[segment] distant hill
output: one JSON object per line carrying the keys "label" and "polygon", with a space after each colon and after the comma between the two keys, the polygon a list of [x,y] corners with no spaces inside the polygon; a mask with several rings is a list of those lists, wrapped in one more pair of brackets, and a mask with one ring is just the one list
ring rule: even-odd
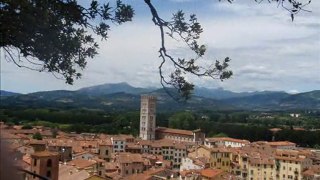
{"label": "distant hill", "polygon": [[132,94],[140,94],[150,92],[156,89],[152,88],[137,88],[132,86],[125,82],[121,82],[123,83],[105,84],[94,86],[83,88],[78,90],[79,93],[84,93],[88,94],[92,96],[96,96],[108,94],[116,93],[120,92]]}
{"label": "distant hill", "polygon": [[316,91],[312,91],[298,94],[291,95],[285,98],[281,99],[281,100],[279,103],[281,107],[286,108],[291,108],[293,107],[299,109],[320,109],[320,90],[314,90]]}
{"label": "distant hill", "polygon": [[289,94],[284,92],[280,92],[264,91],[265,92],[254,93],[251,95],[240,97],[231,98],[223,99],[222,101],[228,104],[232,104],[237,107],[244,109],[262,110],[266,110],[281,109],[279,106],[279,103],[281,100],[290,96]]}
{"label": "distant hill", "polygon": [[275,93],[271,91],[264,91],[246,92],[233,92],[228,90],[224,90],[223,88],[212,89],[201,87],[196,87],[194,93],[195,95],[204,97],[209,98],[218,99],[223,100],[221,99],[239,98],[251,96],[258,95],[262,95],[270,93]]}
{"label": "distant hill", "polygon": [[[42,92],[23,95],[3,98],[2,101],[4,107],[36,108],[44,108],[42,107],[55,108],[72,109],[76,108],[95,109],[118,111],[140,110],[140,95],[121,92],[96,96],[92,96],[89,94],[80,93],[77,91],[72,92],[60,91],[51,91],[49,92]],[[230,105],[227,105],[222,102],[216,100],[200,97],[194,97],[189,101],[185,102],[185,101],[178,102],[173,99],[165,92],[161,89],[156,91],[150,92],[148,94],[156,95],[158,100],[157,105],[157,111],[168,111],[191,110],[204,110],[202,109],[210,110],[227,109],[231,110],[235,109]],[[53,95],[57,92],[57,96]]]}
{"label": "distant hill", "polygon": [[12,92],[3,90],[0,90],[0,96],[12,96],[19,95],[19,93]]}
{"label": "distant hill", "polygon": [[[292,95],[284,92],[265,91],[259,92],[248,92],[238,93],[221,89],[196,88],[194,94],[190,100],[177,102],[168,95],[164,89],[148,88],[139,88],[131,86],[126,83],[118,83],[114,84],[106,84],[84,88],[74,91],[61,90],[38,92],[26,94],[17,94],[10,96],[1,96],[2,107],[41,108],[45,107],[69,109],[77,108],[96,109],[118,111],[139,110],[140,104],[140,94],[149,94],[157,96],[157,111],[201,110],[262,110],[260,111],[273,110],[302,109],[320,109],[320,90],[297,94]],[[174,92],[171,88],[169,91]]]}

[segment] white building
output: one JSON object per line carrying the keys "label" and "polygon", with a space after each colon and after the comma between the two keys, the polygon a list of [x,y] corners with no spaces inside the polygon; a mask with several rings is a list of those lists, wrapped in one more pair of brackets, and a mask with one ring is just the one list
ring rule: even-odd
{"label": "white building", "polygon": [[156,115],[156,97],[154,96],[142,95],[141,97],[141,101],[140,120],[140,135],[139,137],[144,140],[153,140],[155,139]]}
{"label": "white building", "polygon": [[188,157],[184,157],[186,158],[182,158],[180,167],[180,171],[189,170],[195,170],[204,169],[205,167],[205,162],[201,161],[200,159]]}
{"label": "white building", "polygon": [[125,152],[126,143],[126,139],[125,138],[114,136],[116,137],[111,137],[111,141],[113,149],[113,152]]}
{"label": "white building", "polygon": [[210,148],[215,147],[242,147],[246,145],[250,144],[250,142],[246,140],[237,139],[226,137],[217,137],[215,138],[206,138],[204,143],[206,147]]}

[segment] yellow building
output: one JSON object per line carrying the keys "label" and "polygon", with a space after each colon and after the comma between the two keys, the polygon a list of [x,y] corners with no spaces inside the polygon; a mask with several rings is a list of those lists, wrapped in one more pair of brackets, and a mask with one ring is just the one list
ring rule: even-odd
{"label": "yellow building", "polygon": [[223,170],[227,172],[231,172],[231,165],[232,153],[231,149],[227,148],[213,148],[211,149],[210,166],[212,168],[219,169]]}
{"label": "yellow building", "polygon": [[302,178],[302,172],[309,167],[312,166],[312,161],[309,157],[309,154],[305,152],[301,151],[293,150],[282,150],[278,149],[276,152],[276,162],[277,176],[276,174],[277,179],[282,180],[288,179],[301,180]]}
{"label": "yellow building", "polygon": [[275,179],[276,174],[275,161],[273,157],[251,157],[248,159],[249,163],[248,168],[248,172],[247,179],[252,180],[271,180]]}
{"label": "yellow building", "polygon": [[239,148],[215,148],[211,149],[210,160],[210,167],[228,172],[240,179],[253,180],[302,180],[302,174],[306,169],[312,165],[312,161],[310,158],[312,154],[311,151],[303,150],[276,149],[272,148],[265,144],[257,144],[259,143],[248,146]]}

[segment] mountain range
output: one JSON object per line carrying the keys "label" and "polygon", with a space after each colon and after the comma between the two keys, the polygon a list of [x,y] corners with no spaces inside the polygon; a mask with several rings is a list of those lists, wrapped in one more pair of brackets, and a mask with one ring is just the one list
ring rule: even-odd
{"label": "mountain range", "polygon": [[[272,110],[313,109],[320,110],[320,90],[296,94],[289,94],[285,92],[277,91],[247,92],[243,92],[239,93],[226,90],[221,88],[215,89],[211,89],[200,87],[196,87],[193,95],[189,101],[177,101],[170,97],[163,88],[141,88],[135,87],[123,82],[124,83],[106,84],[83,88],[75,91],[60,90],[37,92],[26,94],[21,94],[0,90],[1,100],[1,106],[4,108],[12,107],[35,108],[41,108],[45,107],[52,108],[62,108],[66,109],[73,108],[99,109],[106,110],[124,111],[129,110],[139,110],[141,94],[149,94],[157,96],[157,105],[159,111],[198,110],[258,110],[265,111]],[[169,91],[173,91],[171,88]]]}

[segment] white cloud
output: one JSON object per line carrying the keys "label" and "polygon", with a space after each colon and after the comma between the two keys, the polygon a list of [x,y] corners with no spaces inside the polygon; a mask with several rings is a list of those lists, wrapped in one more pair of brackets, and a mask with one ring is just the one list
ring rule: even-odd
{"label": "white cloud", "polygon": [[[320,1],[314,1],[310,7],[313,13],[302,13],[296,16],[295,22],[291,22],[290,17],[285,11],[272,5],[256,4],[248,1],[231,4],[212,1],[210,6],[202,7],[204,12],[197,15],[204,28],[204,32],[201,41],[209,47],[205,59],[221,59],[227,56],[232,57],[231,67],[235,75],[229,80],[223,82],[206,78],[199,79],[198,77],[190,76],[187,77],[197,85],[209,87],[222,87],[236,91],[270,90],[303,91],[315,89],[320,89],[320,77],[319,73],[320,61],[320,21],[320,14],[317,10],[320,6]],[[68,86],[63,81],[55,79],[51,74],[40,73],[18,68],[11,63],[7,63],[1,59],[1,89],[23,92],[57,89],[74,89],[97,84],[126,81],[135,86],[160,86],[159,81],[158,66],[161,61],[158,57],[158,51],[160,42],[159,31],[152,23],[150,18],[140,18],[133,22],[112,28],[108,41],[100,42],[100,54],[93,59],[88,60],[88,66],[83,73],[83,78],[76,81],[74,86]],[[175,55],[191,56],[189,51],[186,51],[182,44],[168,39],[169,50]],[[165,67],[166,71],[170,71],[170,67]]]}

